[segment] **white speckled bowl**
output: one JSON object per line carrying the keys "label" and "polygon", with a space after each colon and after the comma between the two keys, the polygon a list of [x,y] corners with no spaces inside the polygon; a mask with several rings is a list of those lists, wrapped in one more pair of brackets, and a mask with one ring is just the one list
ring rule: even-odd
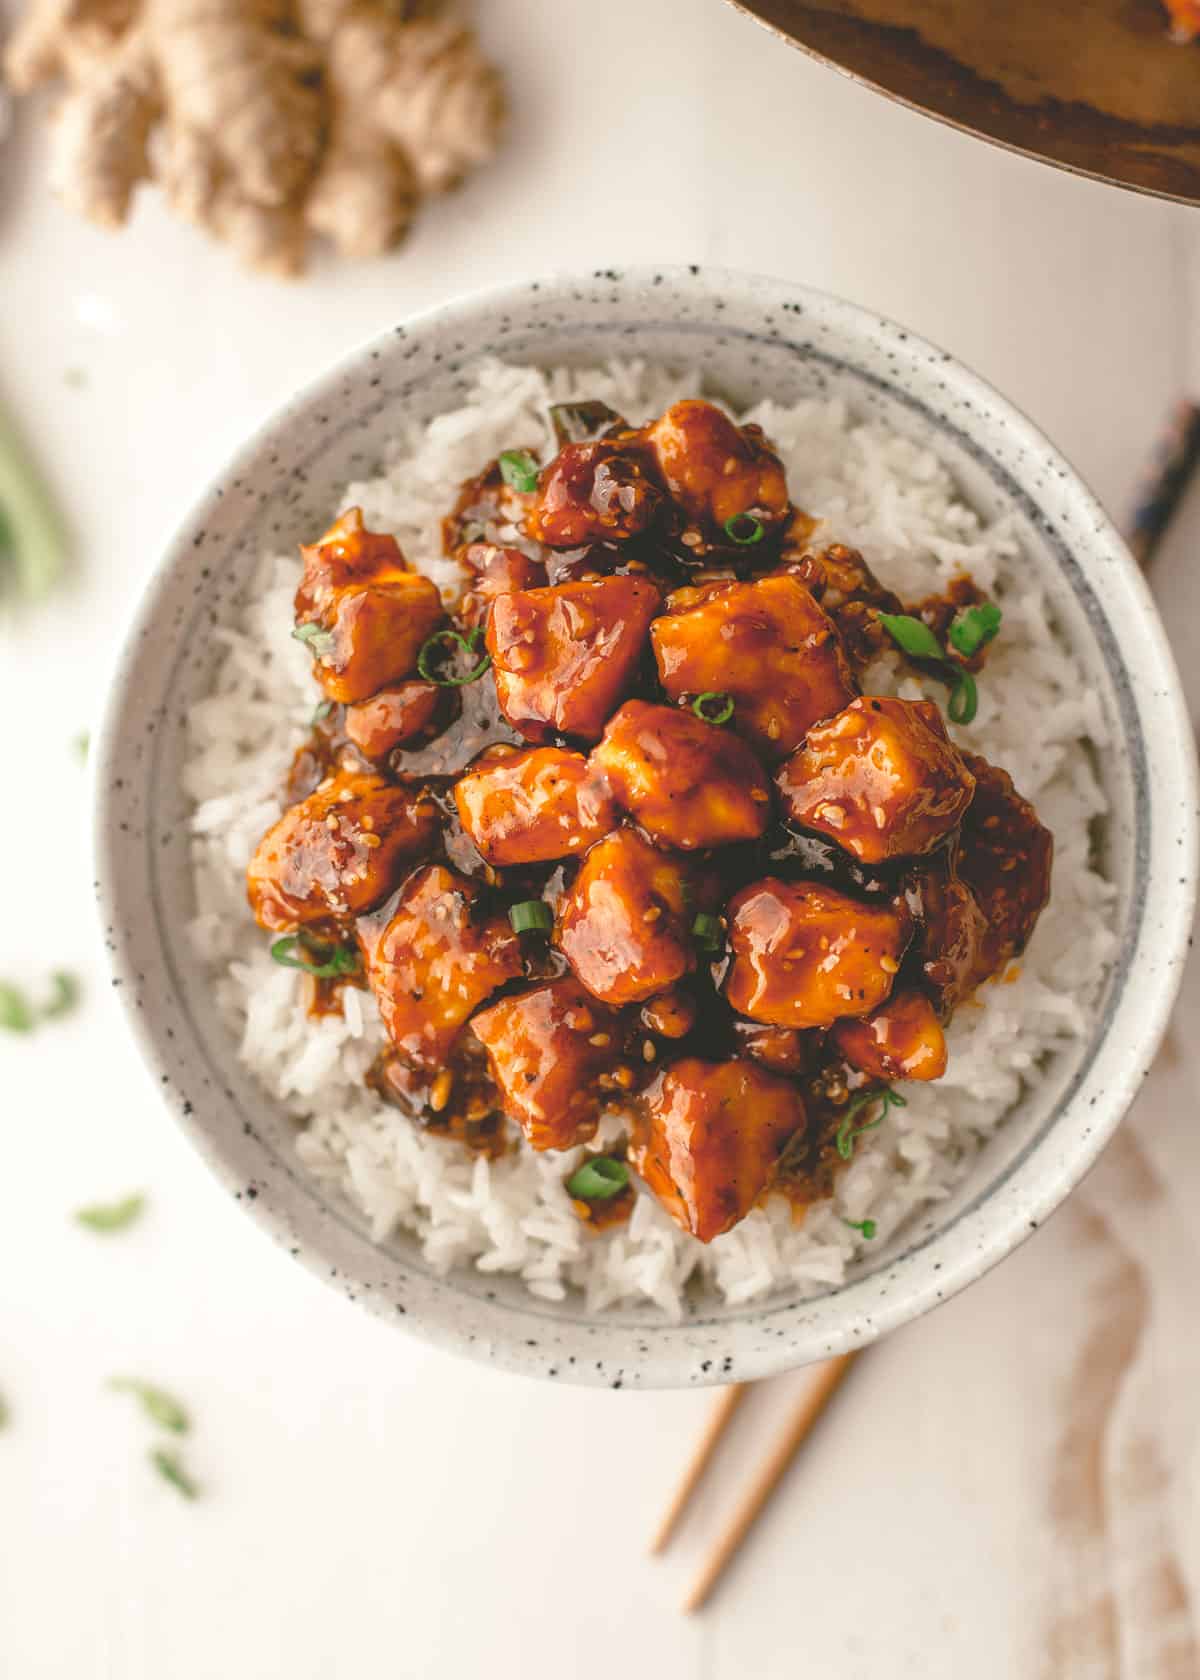
{"label": "white speckled bowl", "polygon": [[[1166,642],[1145,585],[1110,523],[1070,468],[1024,417],[950,356],[860,308],[780,281],[694,269],[551,279],[454,303],[395,329],[307,389],[254,437],[190,516],[160,565],[121,654],[96,755],[98,896],[115,978],[149,1067],[205,1159],[268,1232],[354,1300],[448,1348],[527,1373],[621,1387],[680,1385],[753,1378],[864,1344],[954,1294],[1009,1252],[1053,1210],[1090,1166],[1130,1103],[1166,1024],[1188,941],[1195,875],[1196,785],[1192,739]],[[191,913],[187,801],[179,788],[187,710],[208,688],[218,650],[207,627],[232,615],[258,549],[289,547],[322,528],[346,482],[375,472],[400,410],[427,418],[460,401],[476,358],[496,354],[513,360],[576,363],[634,354],[702,366],[709,384],[743,406],[768,394],[787,402],[815,392],[844,391],[852,405],[928,442],[950,465],[966,498],[988,516],[1009,510],[1067,634],[1104,699],[1118,744],[1101,766],[1115,815],[1107,838],[1111,873],[1119,886],[1120,952],[1091,1039],[1057,1061],[976,1163],[961,1189],[825,1296],[735,1308],[702,1298],[684,1323],[666,1324],[649,1307],[588,1316],[574,1299],[556,1307],[530,1298],[518,1281],[466,1271],[437,1278],[409,1239],[374,1247],[360,1215],[305,1174],[293,1153],[293,1125],[243,1070],[183,931]]]}

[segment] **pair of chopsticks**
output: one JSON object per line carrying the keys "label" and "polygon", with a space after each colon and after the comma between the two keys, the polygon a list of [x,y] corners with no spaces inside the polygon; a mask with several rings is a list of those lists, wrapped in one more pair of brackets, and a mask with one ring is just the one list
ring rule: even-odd
{"label": "pair of chopsticks", "polygon": [[[684,1601],[685,1613],[696,1612],[707,1602],[858,1355],[856,1351],[817,1366],[788,1423],[759,1470]],[[721,1391],[702,1435],[678,1485],[650,1546],[652,1556],[665,1551],[751,1384],[733,1384]]]}

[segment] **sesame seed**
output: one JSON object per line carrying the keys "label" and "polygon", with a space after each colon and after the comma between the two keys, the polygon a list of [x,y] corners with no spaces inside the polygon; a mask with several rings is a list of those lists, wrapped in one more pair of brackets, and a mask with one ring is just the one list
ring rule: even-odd
{"label": "sesame seed", "polygon": [[899,966],[897,962],[889,956],[885,955],[880,957],[879,962],[879,966],[885,973],[894,974],[898,972]]}
{"label": "sesame seed", "polygon": [[656,1059],[657,1053],[656,1047],[652,1041],[647,1040],[643,1042],[642,1051],[643,1058],[647,1063],[652,1062]]}
{"label": "sesame seed", "polygon": [[429,1106],[436,1112],[440,1112],[446,1107],[451,1094],[453,1083],[453,1076],[449,1070],[444,1070],[437,1075],[431,1088],[429,1100]]}
{"label": "sesame seed", "polygon": [[613,1074],[614,1081],[621,1089],[631,1089],[636,1081],[633,1070],[627,1067],[619,1067]]}
{"label": "sesame seed", "polygon": [[601,1032],[597,1032],[589,1037],[588,1042],[595,1047],[607,1047],[611,1042],[611,1035]]}

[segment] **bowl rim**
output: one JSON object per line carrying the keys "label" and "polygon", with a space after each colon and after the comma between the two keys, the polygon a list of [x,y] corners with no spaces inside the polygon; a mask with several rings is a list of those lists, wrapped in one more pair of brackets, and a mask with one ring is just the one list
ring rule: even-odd
{"label": "bowl rim", "polygon": [[[1196,887],[1198,781],[1193,733],[1172,656],[1147,583],[1106,515],[1077,473],[1024,414],[957,358],[875,311],[789,280],[702,266],[639,265],[618,271],[624,285],[648,288],[663,281],[702,303],[719,293],[820,311],[850,340],[864,336],[937,361],[939,377],[1058,477],[1088,512],[1090,537],[1103,543],[1158,668],[1159,680],[1138,698],[1151,723],[1149,750],[1180,791],[1176,811],[1179,875],[1160,870],[1148,887],[1162,903],[1163,945],[1148,983],[1120,997],[1108,1033],[1121,1016],[1135,1017],[1136,1030],[1102,1095],[1083,1112],[1070,1098],[1048,1122],[1043,1136],[945,1230],[844,1288],[813,1300],[747,1303],[746,1318],[774,1311],[791,1315],[791,1326],[733,1359],[697,1361],[686,1345],[695,1320],[663,1321],[660,1329],[611,1323],[608,1337],[628,1342],[615,1386],[668,1387],[757,1378],[859,1347],[926,1312],[982,1276],[1030,1235],[1084,1177],[1131,1103],[1167,1025],[1187,951]],[[118,884],[117,855],[125,845],[114,807],[113,785],[120,786],[124,727],[136,702],[131,687],[140,647],[155,630],[167,595],[226,484],[245,475],[269,438],[284,424],[330,398],[348,378],[396,345],[398,328],[370,337],[308,382],[263,420],[204,490],[163,550],[144,588],[113,668],[93,755],[92,786],[97,905],[115,985],[139,1052],[162,1094],[169,1082],[169,1061],[162,1040],[136,995],[136,973]],[[490,1302],[455,1289],[449,1280],[420,1277],[412,1287],[426,1302],[398,1320],[393,1305],[368,1289],[353,1296],[369,1310],[441,1347],[521,1374],[538,1373],[590,1384],[611,1382],[614,1362],[550,1357],[520,1333],[523,1319],[545,1326],[533,1296],[525,1309]],[[207,1124],[200,1101],[174,1110],[191,1144],[261,1228],[316,1275],[328,1280],[327,1256],[267,1198],[243,1199],[244,1180]],[[606,270],[587,275],[562,271],[496,288],[480,288],[404,319],[405,339],[449,326],[472,329],[478,313],[525,307],[532,287],[546,303],[615,274]],[[556,1319],[562,1332],[597,1333],[595,1321]],[[854,1305],[839,1317],[828,1308],[850,1294]],[[1040,1164],[1034,1159],[1052,1139],[1056,1160]],[[743,1317],[723,1320],[731,1340]]]}

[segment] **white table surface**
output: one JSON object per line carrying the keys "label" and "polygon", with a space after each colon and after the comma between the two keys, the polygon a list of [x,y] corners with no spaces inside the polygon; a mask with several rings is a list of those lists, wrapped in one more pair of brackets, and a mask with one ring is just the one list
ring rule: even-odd
{"label": "white table surface", "polygon": [[[28,114],[0,157],[0,381],[60,490],[80,539],[77,585],[31,616],[0,624],[5,759],[0,974],[31,977],[65,964],[87,976],[87,1007],[64,1025],[0,1045],[0,1124],[9,1146],[0,1189],[0,1386],[12,1413],[0,1442],[0,1673],[8,1680],[477,1676],[775,1676],[1181,1680],[1200,1673],[1196,1292],[1200,1163],[1194,1030],[1200,978],[1133,1119],[1083,1190],[1026,1248],[974,1289],[866,1358],[710,1612],[687,1622],[676,1605],[717,1523],[804,1378],[785,1378],[753,1395],[713,1483],[669,1558],[649,1563],[643,1543],[712,1397],[575,1391],[537,1385],[452,1360],[359,1313],[273,1249],[214,1186],[164,1115],[127,1042],[93,944],[84,777],[69,743],[97,714],[107,662],[165,536],[224,457],[292,388],[359,340],[453,291],[557,268],[690,259],[778,272],[880,307],[962,356],[1033,414],[1120,517],[1168,403],[1187,388],[1198,305],[1191,213],[1050,172],[915,117],[814,66],[714,0],[612,0],[595,7],[489,0],[485,35],[508,71],[516,116],[496,167],[426,213],[405,250],[376,266],[327,268],[294,288],[252,279],[147,199],[123,238],[78,226],[46,196],[43,144]],[[187,1505],[144,1466],[147,1433],[131,1402],[104,1390],[114,1372],[155,1378],[188,1399],[197,1427],[185,1450],[205,1496]],[[1195,663],[1200,505],[1177,528],[1157,575],[1177,647]],[[107,1243],[73,1226],[71,1209],[141,1186],[152,1200],[141,1226]]]}

